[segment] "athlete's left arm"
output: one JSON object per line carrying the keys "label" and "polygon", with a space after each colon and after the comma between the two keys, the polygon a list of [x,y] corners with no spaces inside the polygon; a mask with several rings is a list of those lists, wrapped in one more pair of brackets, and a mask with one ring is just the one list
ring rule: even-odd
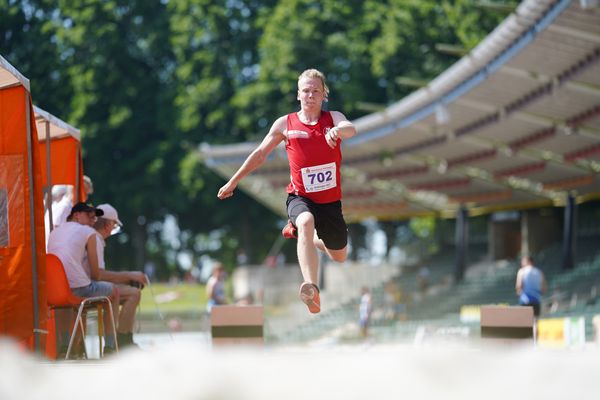
{"label": "athlete's left arm", "polygon": [[355,126],[349,121],[347,119],[341,112],[336,111],[332,111],[331,114],[333,119],[334,127],[337,131],[339,139],[347,139],[353,137],[357,132]]}
{"label": "athlete's left arm", "polygon": [[333,119],[334,127],[329,130],[325,137],[327,143],[331,148],[335,148],[338,144],[338,140],[347,139],[353,137],[356,133],[356,129],[352,123],[346,119],[346,118],[341,112],[333,111],[331,113]]}

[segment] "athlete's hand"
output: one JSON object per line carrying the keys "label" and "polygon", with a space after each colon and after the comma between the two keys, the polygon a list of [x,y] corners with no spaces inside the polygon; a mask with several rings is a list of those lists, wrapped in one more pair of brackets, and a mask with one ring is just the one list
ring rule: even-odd
{"label": "athlete's hand", "polygon": [[326,133],[325,138],[328,145],[332,149],[336,147],[338,143],[338,140],[341,140],[339,129],[341,128],[337,127],[333,127]]}
{"label": "athlete's hand", "polygon": [[232,196],[236,186],[228,182],[228,183],[219,189],[217,196],[219,199],[223,200]]}

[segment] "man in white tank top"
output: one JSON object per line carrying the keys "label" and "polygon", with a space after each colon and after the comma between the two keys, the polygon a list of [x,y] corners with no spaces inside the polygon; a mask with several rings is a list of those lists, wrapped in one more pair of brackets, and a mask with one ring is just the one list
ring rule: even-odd
{"label": "man in white tank top", "polygon": [[[95,237],[95,231],[92,226],[98,216],[103,215],[103,212],[85,203],[77,203],[71,210],[66,222],[55,228],[50,234],[48,240],[48,253],[54,254],[61,260],[71,288],[72,289],[84,288],[91,284],[91,280],[90,272],[85,269],[84,266],[88,257],[87,248],[88,241]],[[112,288],[105,288],[100,295],[111,295]]]}

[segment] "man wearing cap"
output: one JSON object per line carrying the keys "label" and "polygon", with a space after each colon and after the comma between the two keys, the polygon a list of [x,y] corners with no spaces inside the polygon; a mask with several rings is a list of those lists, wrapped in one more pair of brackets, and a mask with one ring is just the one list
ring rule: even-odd
{"label": "man wearing cap", "polygon": [[[98,217],[94,225],[96,232],[96,242],[97,264],[101,272],[103,279],[114,283],[118,292],[118,296],[115,300],[116,305],[115,316],[118,321],[118,325],[117,334],[119,346],[123,346],[136,345],[133,341],[133,331],[135,320],[136,309],[141,299],[141,290],[145,285],[147,281],[146,275],[139,271],[124,271],[116,272],[106,270],[104,254],[105,245],[105,240],[114,233],[118,232],[122,224],[118,217],[116,209],[109,204],[101,204],[96,208],[104,213],[102,216]],[[122,304],[120,312],[117,307]],[[135,285],[139,287],[131,286]]]}
{"label": "man wearing cap", "polygon": [[[118,290],[112,283],[123,283],[131,281],[136,281],[145,284],[145,277],[142,273],[130,272],[115,273],[100,269],[98,263],[97,238],[96,231],[92,228],[98,217],[103,216],[105,212],[81,201],[73,206],[66,222],[59,226],[51,232],[48,241],[48,253],[55,254],[62,262],[72,293],[80,297],[106,296],[110,298],[113,305],[113,311],[115,316],[119,302]],[[111,342],[111,336],[107,336],[107,347],[115,347]],[[108,320],[107,329],[113,329]],[[118,337],[119,339],[119,328],[117,328]]]}
{"label": "man wearing cap", "polygon": [[[97,276],[92,279],[89,269],[83,267],[87,262],[88,250],[93,248],[95,253],[95,231],[92,227],[97,217],[103,215],[103,211],[80,201],[72,207],[66,222],[61,224],[53,230],[48,237],[47,252],[56,255],[61,261],[71,289],[74,294],[81,297],[104,296],[109,297],[113,306],[113,314],[117,293],[112,284],[107,282],[97,282]],[[112,329],[112,321],[107,317],[106,328],[109,333]],[[67,330],[60,329],[66,335]],[[108,335],[112,339],[112,335]]]}
{"label": "man wearing cap", "polygon": [[96,252],[95,239],[95,231],[92,227],[97,217],[103,215],[103,211],[85,203],[79,202],[73,206],[66,222],[60,225],[50,233],[48,240],[48,253],[54,254],[61,260],[71,288],[74,294],[81,297],[102,296],[113,296],[113,288],[111,284],[106,282],[96,282],[100,280],[98,274],[86,270],[84,266],[91,251]]}

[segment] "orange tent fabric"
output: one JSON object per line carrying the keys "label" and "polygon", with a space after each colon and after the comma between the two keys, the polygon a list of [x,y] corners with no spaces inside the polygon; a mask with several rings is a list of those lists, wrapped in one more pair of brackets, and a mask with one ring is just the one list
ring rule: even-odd
{"label": "orange tent fabric", "polygon": [[[51,185],[61,184],[72,185],[75,190],[79,187],[79,197],[75,196],[74,201],[84,201],[86,197],[83,179],[84,173],[80,147],[80,143],[75,137],[67,136],[69,137],[55,138],[50,140],[50,153]],[[46,144],[45,140],[38,142],[41,163],[42,177],[42,185],[47,187],[47,167]]]}
{"label": "orange tent fabric", "polygon": [[[0,330],[0,335],[7,335],[32,346],[35,326],[43,328],[46,322],[47,312],[45,285],[45,250],[40,153],[37,145],[37,135],[30,95],[26,88],[20,85],[0,89]],[[31,154],[29,154],[27,142],[27,114],[28,110],[30,118]],[[34,322],[34,286],[37,292],[37,305],[39,320]],[[29,173],[29,156],[32,157],[32,182]],[[41,343],[45,342],[45,335],[40,335]],[[31,196],[35,207],[31,210]],[[36,279],[37,285],[33,284]]]}

